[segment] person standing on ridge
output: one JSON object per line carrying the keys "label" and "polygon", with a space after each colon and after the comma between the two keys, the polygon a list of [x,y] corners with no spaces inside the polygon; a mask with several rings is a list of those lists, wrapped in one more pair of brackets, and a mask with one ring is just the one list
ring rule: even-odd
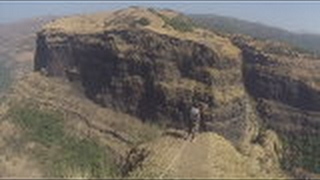
{"label": "person standing on ridge", "polygon": [[188,136],[189,136],[191,141],[193,140],[197,132],[199,132],[201,117],[199,106],[195,104],[195,105],[191,107],[190,114],[190,120],[188,130]]}

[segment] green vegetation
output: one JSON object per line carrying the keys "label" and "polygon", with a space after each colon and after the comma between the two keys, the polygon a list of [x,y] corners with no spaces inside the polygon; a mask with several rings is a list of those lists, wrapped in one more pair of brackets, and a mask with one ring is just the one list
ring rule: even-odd
{"label": "green vegetation", "polygon": [[150,24],[150,21],[146,18],[142,17],[144,18],[140,18],[140,19],[135,21],[135,24],[139,24],[143,26],[146,26]]}
{"label": "green vegetation", "polygon": [[10,86],[11,78],[10,73],[10,69],[6,68],[4,64],[4,61],[0,61],[0,94],[4,91]]}
{"label": "green vegetation", "polygon": [[176,30],[182,32],[191,32],[195,26],[195,25],[189,18],[182,16],[177,16],[172,18],[168,18],[168,17],[159,13],[155,10],[151,8],[148,9],[148,10],[153,13],[162,18],[162,19],[165,23],[164,27],[167,27],[168,25],[172,27]]}
{"label": "green vegetation", "polygon": [[[54,175],[59,176],[65,176],[69,174],[65,174],[71,171],[71,175],[76,169],[76,173],[81,173],[85,172],[87,176],[92,177],[99,177],[97,178],[106,177],[110,177],[115,175],[116,170],[115,166],[111,164],[111,158],[108,158],[106,153],[104,149],[95,142],[91,140],[87,139],[79,139],[70,137],[66,137],[61,149],[58,155],[54,160],[54,168],[55,172]],[[64,172],[67,168],[68,172]]]}
{"label": "green vegetation", "polygon": [[194,26],[191,21],[187,20],[189,19],[184,18],[181,16],[176,16],[176,17],[169,19],[170,18],[165,18],[164,21],[175,29],[175,30],[183,32],[189,32],[193,31]]}
{"label": "green vegetation", "polygon": [[27,135],[30,139],[30,140],[38,142],[46,146],[49,146],[59,144],[64,139],[63,136],[63,127],[62,120],[58,117],[60,116],[50,113],[45,113],[35,109],[25,108],[14,109],[14,121],[18,124],[25,130],[27,131]]}
{"label": "green vegetation", "polygon": [[282,136],[282,140],[284,145],[285,153],[283,158],[282,163],[283,168],[290,170],[295,167],[302,167],[312,172],[316,173],[320,173],[320,134],[289,134],[291,135]]}
{"label": "green vegetation", "polygon": [[38,148],[34,150],[34,154],[41,164],[44,164],[44,169],[48,176],[61,177],[84,177],[82,176],[91,177],[111,177],[116,175],[116,168],[111,157],[111,153],[107,153],[107,149],[102,147],[94,141],[90,139],[71,136],[64,132],[63,120],[58,113],[42,111],[35,108],[23,106],[25,107],[17,107],[10,111],[13,118],[13,122],[19,125],[23,130],[25,137],[28,141],[32,141],[38,143],[43,148]]}

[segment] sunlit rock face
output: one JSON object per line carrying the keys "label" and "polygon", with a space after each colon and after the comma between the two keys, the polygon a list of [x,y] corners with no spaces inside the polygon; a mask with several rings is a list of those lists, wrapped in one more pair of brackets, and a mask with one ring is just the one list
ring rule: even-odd
{"label": "sunlit rock face", "polygon": [[180,14],[170,11],[161,10],[157,11],[143,8],[131,8],[110,13],[66,18],[58,20],[47,25],[38,33],[34,67],[35,71],[46,71],[47,76],[61,77],[70,81],[80,83],[87,97],[102,106],[109,107],[137,116],[145,120],[169,123],[177,127],[187,126],[190,107],[195,103],[202,103],[204,121],[201,127],[205,130],[217,132],[236,144],[249,144],[257,139],[261,124],[265,124],[280,133],[287,133],[297,129],[302,133],[311,129],[315,132],[319,130],[319,110],[320,100],[317,68],[319,68],[319,61],[304,54],[298,53],[287,46],[280,44],[259,41],[239,36],[222,37],[212,32],[193,26],[182,31],[169,21],[170,19],[184,17]]}

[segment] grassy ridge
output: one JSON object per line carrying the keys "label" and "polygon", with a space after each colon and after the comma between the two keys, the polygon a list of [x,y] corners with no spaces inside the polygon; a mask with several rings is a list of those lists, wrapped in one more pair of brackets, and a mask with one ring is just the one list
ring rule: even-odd
{"label": "grassy ridge", "polygon": [[31,107],[18,107],[11,111],[14,123],[18,125],[23,129],[26,139],[40,144],[42,148],[38,148],[33,152],[35,157],[40,163],[44,165],[44,169],[47,175],[51,177],[97,177],[95,178],[104,177],[112,177],[116,175],[116,167],[112,158],[112,154],[93,140],[85,138],[74,137],[65,133],[63,127],[63,120],[59,114],[50,112],[41,111]]}

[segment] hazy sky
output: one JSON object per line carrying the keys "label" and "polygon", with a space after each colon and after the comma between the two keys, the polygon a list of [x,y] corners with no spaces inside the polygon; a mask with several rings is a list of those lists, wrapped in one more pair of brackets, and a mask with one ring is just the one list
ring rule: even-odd
{"label": "hazy sky", "polygon": [[87,13],[106,10],[123,8],[134,5],[139,6],[167,8],[177,10],[186,13],[203,13],[207,14],[212,13],[220,15],[224,15],[252,21],[283,28],[286,29],[297,32],[307,32],[320,34],[320,2],[312,1],[306,1],[302,2],[292,1],[293,2],[285,1],[280,2],[272,1],[225,1],[227,2],[219,1],[177,1],[173,2],[165,1],[121,1],[119,2],[113,1],[48,1],[44,2],[36,1],[0,1],[0,23],[4,23],[17,21],[23,19],[46,15],[64,15],[82,13]]}

